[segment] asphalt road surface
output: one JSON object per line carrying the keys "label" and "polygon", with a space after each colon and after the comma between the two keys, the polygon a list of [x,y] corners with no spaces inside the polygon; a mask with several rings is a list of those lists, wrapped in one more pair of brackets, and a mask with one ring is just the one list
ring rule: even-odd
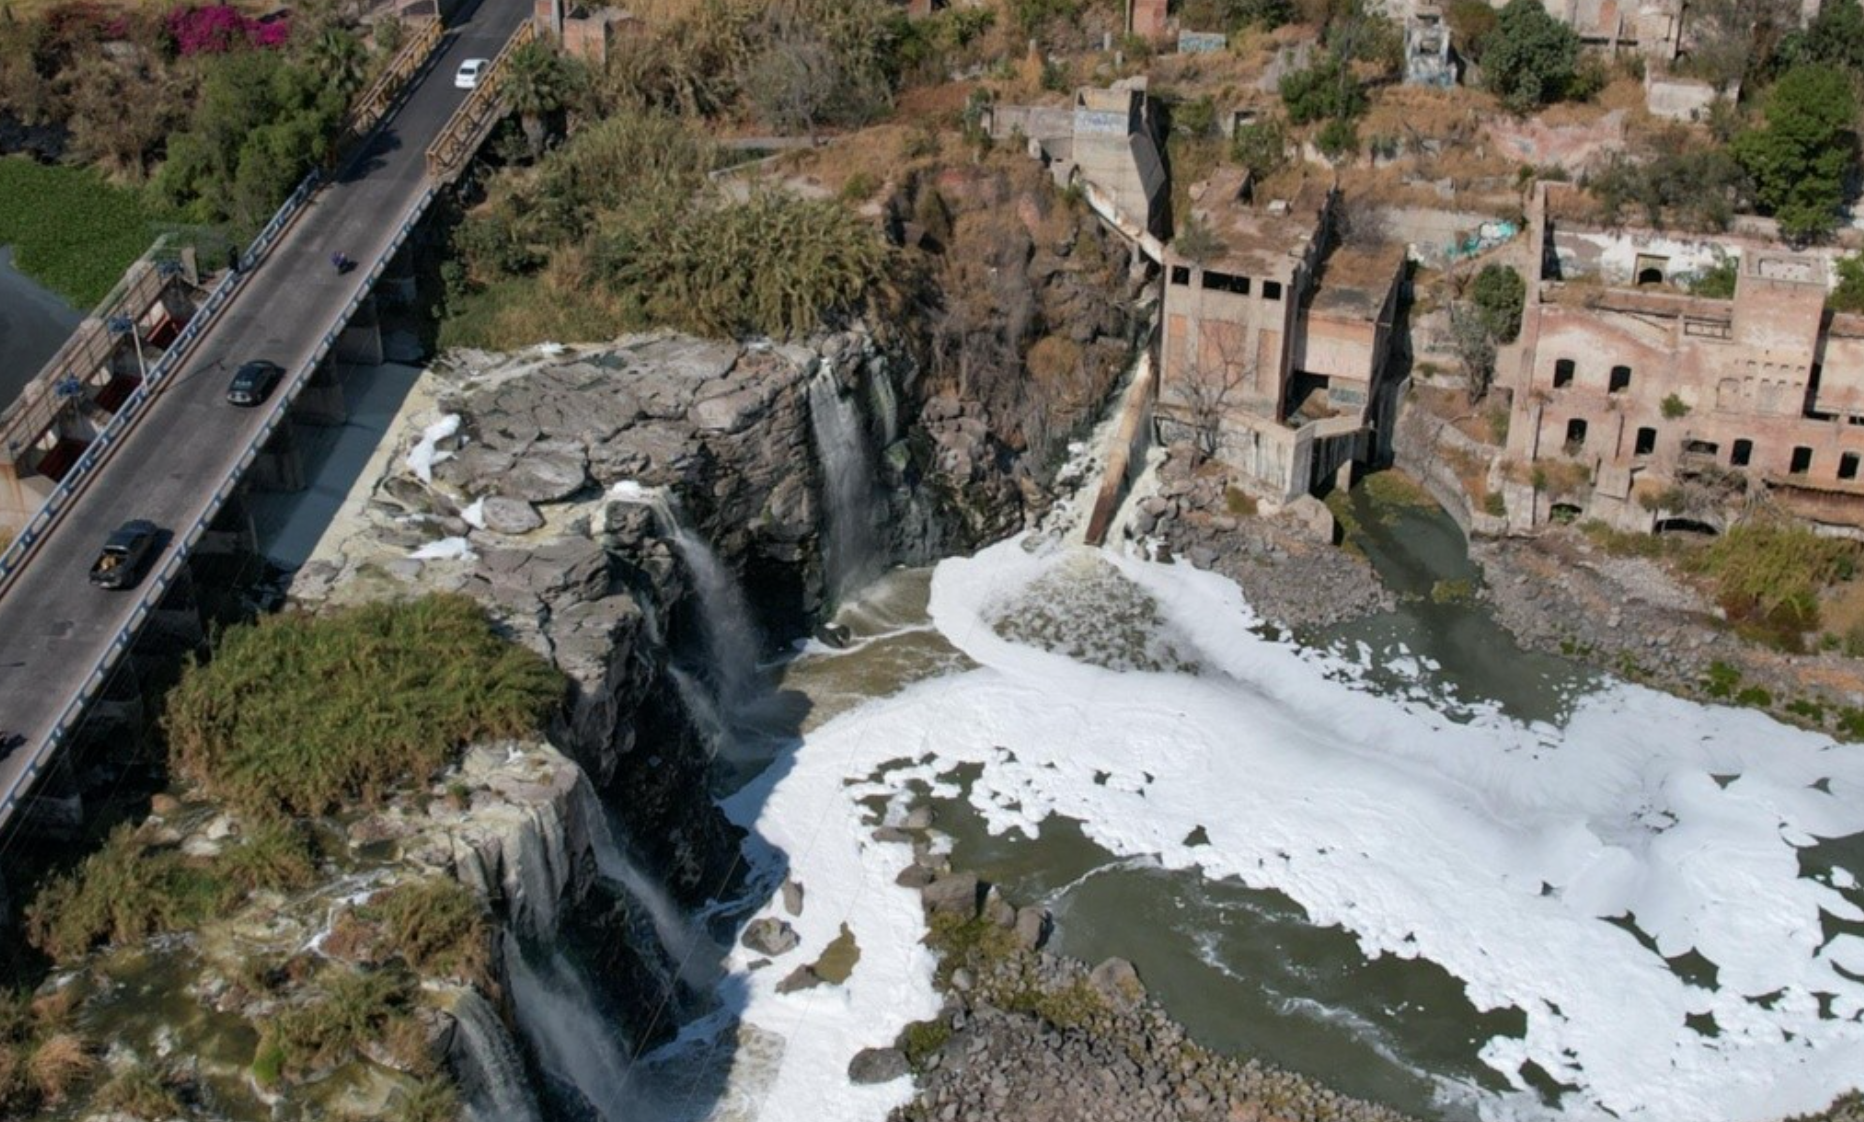
{"label": "asphalt road surface", "polygon": [[[426,188],[424,150],[468,93],[453,86],[454,71],[468,57],[492,58],[531,12],[530,0],[484,0],[443,39],[424,78],[348,171],[315,195],[285,235],[248,276],[181,371],[171,375],[138,422],[0,597],[0,734],[24,735],[26,741],[0,761],[0,795],[13,789],[73,697],[135,610],[137,594],[99,590],[88,583],[88,570],[108,534],[127,519],[147,518],[179,537],[201,516],[271,412],[285,407],[282,392],[261,408],[238,409],[225,401],[226,386],[236,366],[252,358],[276,361],[294,374],[309,359],[394,236],[404,215]],[[361,264],[339,277],[330,261],[340,251]],[[166,560],[173,543],[148,563],[152,573]]]}

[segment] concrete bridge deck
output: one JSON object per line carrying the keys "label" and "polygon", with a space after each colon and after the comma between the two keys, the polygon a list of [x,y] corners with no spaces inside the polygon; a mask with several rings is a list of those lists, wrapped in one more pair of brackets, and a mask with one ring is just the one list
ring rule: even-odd
{"label": "concrete bridge deck", "polygon": [[[440,44],[432,64],[409,90],[400,107],[342,173],[316,193],[285,234],[253,268],[181,368],[165,382],[37,544],[28,561],[0,589],[0,729],[26,738],[0,762],[0,825],[8,821],[61,742],[61,726],[105,663],[154,604],[161,578],[190,531],[222,504],[249,461],[248,446],[282,421],[297,381],[350,314],[357,298],[434,196],[425,150],[469,94],[454,88],[453,73],[466,57],[494,58],[531,14],[530,0],[482,0]],[[107,592],[89,586],[88,569],[105,537],[122,521],[147,518],[175,534],[136,592]],[[288,379],[264,406],[235,408],[224,400],[228,381],[236,366],[254,358],[284,365]],[[361,264],[339,277],[329,259],[340,251]]]}

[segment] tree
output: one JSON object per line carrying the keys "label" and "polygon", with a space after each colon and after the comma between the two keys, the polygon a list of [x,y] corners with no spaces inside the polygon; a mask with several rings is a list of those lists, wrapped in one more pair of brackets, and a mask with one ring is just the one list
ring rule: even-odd
{"label": "tree", "polygon": [[1835,264],[1839,280],[1828,297],[1828,304],[1835,311],[1855,313],[1864,313],[1864,252],[1858,252],[1841,259]]}
{"label": "tree", "polygon": [[1731,146],[1732,154],[1752,179],[1758,204],[1776,217],[1788,238],[1804,240],[1831,231],[1844,196],[1846,175],[1856,159],[1857,139],[1852,130],[1857,109],[1850,82],[1842,72],[1827,66],[1809,65],[1787,71],[1769,94],[1765,110],[1766,124],[1737,134]]}
{"label": "tree", "polygon": [[1450,307],[1451,335],[1452,345],[1463,371],[1469,400],[1473,405],[1485,398],[1493,381],[1497,359],[1497,349],[1495,337],[1479,310],[1467,303],[1456,303]]}
{"label": "tree", "polygon": [[793,31],[788,39],[776,41],[757,58],[744,78],[744,92],[764,124],[783,133],[805,132],[814,143],[819,125],[831,108],[843,82],[835,56],[817,36]]}
{"label": "tree", "polygon": [[1284,122],[1280,118],[1270,117],[1244,125],[1240,125],[1235,129],[1232,140],[1232,158],[1259,180],[1282,168],[1287,162],[1288,137]]}
{"label": "tree", "polygon": [[1469,297],[1475,314],[1497,342],[1508,343],[1517,339],[1521,325],[1526,289],[1524,280],[1516,270],[1509,266],[1490,263],[1482,268],[1471,285]]}
{"label": "tree", "polygon": [[1216,455],[1221,445],[1222,425],[1229,408],[1255,376],[1255,364],[1243,351],[1246,336],[1239,326],[1212,323],[1200,335],[1187,336],[1176,378],[1170,383],[1169,392],[1182,404],[1197,447],[1207,457]]}
{"label": "tree", "polygon": [[1300,125],[1326,119],[1348,119],[1358,116],[1365,108],[1365,95],[1349,67],[1337,56],[1329,54],[1306,69],[1285,75],[1280,80],[1279,91],[1292,123]]}
{"label": "tree", "polygon": [[348,97],[360,90],[367,75],[368,62],[367,53],[360,39],[353,32],[338,26],[325,26],[300,49],[302,62],[316,72],[324,76],[327,83]]}
{"label": "tree", "polygon": [[1485,82],[1513,112],[1522,113],[1563,98],[1574,78],[1580,51],[1580,39],[1573,29],[1550,16],[1538,0],[1511,0],[1498,14],[1496,28],[1481,45]]}
{"label": "tree", "polygon": [[563,61],[547,43],[532,41],[514,50],[507,61],[501,92],[517,114],[534,159],[542,154],[547,134],[546,118],[566,105],[574,89],[570,71]]}
{"label": "tree", "polygon": [[1780,60],[1788,66],[1818,64],[1842,68],[1856,75],[1864,75],[1864,8],[1858,0],[1824,0],[1817,17],[1802,31],[1795,31],[1787,35],[1780,45]]}
{"label": "tree", "polygon": [[1359,148],[1359,138],[1356,127],[1350,119],[1336,118],[1324,124],[1315,136],[1315,144],[1322,154],[1335,163],[1341,163],[1357,155]]}

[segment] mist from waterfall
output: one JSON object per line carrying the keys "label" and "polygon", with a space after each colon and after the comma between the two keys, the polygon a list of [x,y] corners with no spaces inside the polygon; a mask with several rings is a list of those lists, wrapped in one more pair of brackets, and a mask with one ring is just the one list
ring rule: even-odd
{"label": "mist from waterfall", "polygon": [[625,1122],[627,1117],[628,1081],[632,1060],[618,1026],[591,1001],[592,988],[563,951],[554,949],[541,966],[534,966],[514,943],[508,943],[506,965],[519,1025],[548,1076],[573,1088],[605,1122]]}
{"label": "mist from waterfall", "polygon": [[876,478],[868,438],[856,397],[844,394],[834,372],[825,366],[812,377],[808,389],[812,430],[822,477],[822,496],[826,508],[825,551],[826,577],[830,596],[838,601],[878,574],[882,566],[876,524]]}
{"label": "mist from waterfall", "polygon": [[662,885],[640,868],[620,843],[598,799],[589,790],[583,812],[598,874],[623,889],[647,914],[660,946],[674,964],[679,981],[701,992],[716,983],[724,953],[702,928],[681,910]]}

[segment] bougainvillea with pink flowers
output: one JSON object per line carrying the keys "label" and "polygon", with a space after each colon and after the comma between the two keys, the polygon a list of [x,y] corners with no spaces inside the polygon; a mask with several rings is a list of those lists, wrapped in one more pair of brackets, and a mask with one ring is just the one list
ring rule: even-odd
{"label": "bougainvillea with pink flowers", "polygon": [[167,16],[167,30],[178,54],[183,57],[199,54],[219,54],[243,47],[274,48],[283,45],[289,37],[290,27],[288,19],[262,21],[248,17],[232,6],[222,4],[191,8],[181,7],[172,10]]}

